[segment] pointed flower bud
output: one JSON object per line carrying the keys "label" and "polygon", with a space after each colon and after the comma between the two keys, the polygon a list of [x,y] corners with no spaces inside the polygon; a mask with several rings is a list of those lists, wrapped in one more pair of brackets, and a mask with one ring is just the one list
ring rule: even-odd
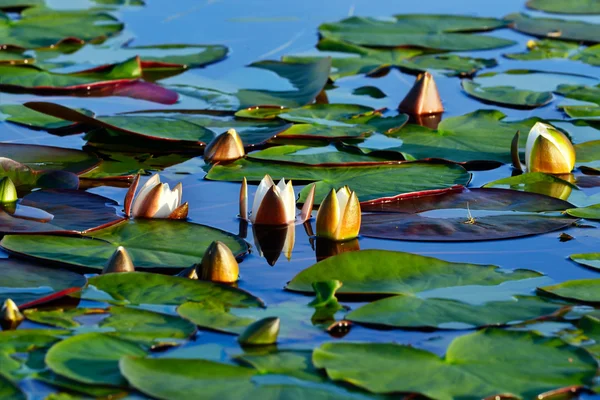
{"label": "pointed flower bud", "polygon": [[419,74],[412,88],[399,105],[399,110],[414,115],[418,115],[442,113],[444,110],[436,84],[432,75],[428,72]]}
{"label": "pointed flower bud", "polygon": [[239,276],[239,266],[231,250],[223,242],[215,241],[211,243],[204,255],[201,263],[196,266],[196,272],[198,279],[208,281],[227,283],[233,283],[237,281]]}
{"label": "pointed flower bud", "polygon": [[134,265],[131,258],[126,250],[123,246],[119,246],[105,265],[102,274],[112,273],[131,272],[135,271]]}
{"label": "pointed flower bud", "polygon": [[360,204],[355,192],[351,192],[349,188],[346,186],[337,191],[332,190],[320,205],[317,215],[316,222],[316,236],[332,240],[340,241],[352,239],[358,236],[361,223],[361,213]]}
{"label": "pointed flower bud", "polygon": [[208,144],[204,152],[204,160],[211,163],[223,161],[233,161],[243,157],[245,154],[243,143],[239,135],[235,129],[229,129],[229,130],[219,135]]}
{"label": "pointed flower bud", "polygon": [[9,330],[16,329],[20,323],[24,320],[24,317],[17,306],[12,299],[6,299],[1,308],[0,313],[0,324],[2,327],[2,329]]}
{"label": "pointed flower bud", "polygon": [[280,319],[277,317],[268,317],[257,321],[248,326],[238,337],[238,342],[242,345],[268,345],[275,344],[280,330]]}
{"label": "pointed flower bud", "polygon": [[574,148],[569,139],[560,131],[550,125],[538,122],[531,129],[527,140],[525,156],[526,160],[525,164],[528,172],[541,172],[553,174],[566,174],[571,172],[574,168],[576,156]]}
{"label": "pointed flower bud", "polygon": [[269,174],[265,176],[260,183],[256,191],[252,209],[251,222],[257,225],[284,225],[295,221],[296,207],[294,190],[291,181],[286,182],[283,177],[276,186]]}
{"label": "pointed flower bud", "polygon": [[7,205],[15,203],[18,199],[16,188],[12,180],[8,177],[3,177],[0,181],[0,204]]}
{"label": "pointed flower bud", "polygon": [[182,196],[182,187],[181,183],[177,184],[172,191],[167,183],[161,183],[159,174],[154,174],[142,187],[135,198],[131,201],[137,185],[132,185],[126,197],[125,206],[125,213],[136,218],[158,218],[183,219],[187,218],[187,213],[188,207],[187,203],[181,204]]}

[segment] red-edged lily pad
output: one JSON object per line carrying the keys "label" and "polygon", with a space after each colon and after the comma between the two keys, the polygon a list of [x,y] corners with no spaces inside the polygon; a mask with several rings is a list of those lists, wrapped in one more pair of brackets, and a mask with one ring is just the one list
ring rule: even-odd
{"label": "red-edged lily pad", "polygon": [[402,196],[391,202],[373,201],[362,205],[362,211],[377,211],[373,214],[363,215],[362,235],[379,238],[413,241],[472,241],[505,239],[540,234],[569,227],[576,219],[564,216],[557,212],[545,214],[541,212],[562,211],[570,207],[570,203],[562,200],[538,194],[501,189],[470,189],[456,187],[449,190],[415,193]]}

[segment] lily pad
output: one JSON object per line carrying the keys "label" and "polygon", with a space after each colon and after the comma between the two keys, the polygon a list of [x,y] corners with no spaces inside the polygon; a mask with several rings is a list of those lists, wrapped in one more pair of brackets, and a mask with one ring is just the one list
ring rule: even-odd
{"label": "lily pad", "polygon": [[513,13],[504,18],[510,23],[510,27],[516,31],[538,37],[546,37],[554,39],[562,40],[583,42],[592,44],[600,42],[600,25],[581,21],[546,18],[534,18],[522,13]]}
{"label": "lily pad", "polygon": [[362,250],[337,255],[324,260],[300,272],[287,284],[286,289],[305,293],[313,293],[312,283],[331,280],[339,280],[344,284],[336,293],[341,294],[379,294],[383,295],[410,294],[438,288],[472,285],[492,286],[508,281],[539,277],[539,273],[529,270],[516,270],[512,272],[500,271],[497,266],[447,262],[439,259],[409,253],[379,250]]}
{"label": "lily pad", "polygon": [[52,346],[46,355],[45,362],[52,371],[58,374],[83,383],[114,386],[123,386],[128,383],[120,374],[118,365],[120,358],[129,355],[141,357],[146,355],[146,349],[139,344],[101,333],[86,333],[66,339]]}
{"label": "lily pad", "polygon": [[504,239],[545,233],[568,227],[577,220],[557,213],[550,215],[538,214],[541,212],[562,211],[570,207],[570,203],[552,197],[531,193],[500,189],[475,189],[451,190],[433,194],[402,198],[395,202],[376,203],[362,207],[362,211],[379,211],[363,216],[361,233],[366,236],[389,239],[416,241],[471,241]]}
{"label": "lily pad", "polygon": [[597,204],[586,207],[574,208],[567,209],[566,212],[570,215],[577,218],[582,218],[594,220],[600,220],[600,204]]}
{"label": "lily pad", "polygon": [[[250,181],[259,181],[268,173],[275,179],[285,178],[300,181],[316,181],[315,204],[319,204],[331,190],[347,185],[356,191],[360,201],[367,201],[385,197],[392,197],[405,193],[440,188],[445,188],[460,184],[467,184],[470,179],[470,174],[463,168],[455,164],[423,163],[407,163],[396,165],[371,166],[359,167],[316,167],[270,163],[246,160],[240,160],[227,165],[214,165],[205,178],[215,180],[240,181],[245,177]],[[310,188],[304,188],[300,194],[300,202],[304,202]]]}
{"label": "lily pad", "polygon": [[248,154],[248,158],[256,160],[282,162],[316,166],[344,166],[366,164],[383,164],[392,162],[395,160],[405,160],[400,154],[391,154],[390,157],[362,153],[360,150],[355,152],[351,151],[347,151],[340,145],[320,146],[290,145],[282,145],[255,152]]}
{"label": "lily pad", "polygon": [[0,396],[1,398],[17,400],[26,400],[27,398],[26,396],[17,385],[2,375],[0,375]]}
{"label": "lily pad", "polygon": [[21,196],[36,188],[51,188],[74,189],[78,189],[79,184],[79,180],[78,176],[70,172],[64,171],[52,171],[36,170],[16,161],[6,158],[0,158],[0,177],[8,177],[13,183]]}
{"label": "lily pad", "polygon": [[483,87],[475,81],[469,80],[462,80],[461,83],[463,89],[467,94],[484,102],[510,107],[525,108],[529,109],[543,106],[549,103],[553,100],[553,96],[551,92],[539,92],[527,90],[520,90],[510,86],[501,86]]}
{"label": "lily pad", "polygon": [[573,254],[569,256],[569,258],[579,264],[595,269],[600,270],[600,253],[588,253],[584,254]]}
{"label": "lily pad", "polygon": [[382,299],[365,305],[349,313],[346,318],[354,322],[371,325],[400,328],[470,329],[484,326],[513,324],[552,314],[560,310],[564,305],[550,303],[535,297],[516,297],[511,301],[494,301],[474,305],[455,300],[432,298],[423,299],[410,295],[402,295]]}
{"label": "lily pad", "polygon": [[581,166],[582,165],[592,168],[596,168],[600,167],[600,163],[598,162],[600,159],[600,140],[595,140],[577,144],[574,147],[576,151],[577,159],[577,165]]}
{"label": "lily pad", "polygon": [[3,281],[0,285],[0,303],[4,303],[5,300],[9,298],[19,305],[25,303],[35,300],[53,293],[59,292],[68,288],[85,286],[87,281],[85,277],[76,273],[60,269],[50,269],[14,259],[2,259],[0,262],[0,273],[3,277]]}
{"label": "lily pad", "polygon": [[8,235],[3,238],[0,246],[13,254],[41,260],[65,264],[73,267],[97,269],[101,270],[118,246],[124,246],[130,254],[136,269],[182,269],[199,262],[210,244],[217,239],[224,242],[238,258],[248,253],[248,245],[240,238],[232,234],[210,227],[181,221],[159,220],[137,220],[125,222],[78,237],[31,235]]}
{"label": "lily pad", "polygon": [[485,188],[499,188],[508,189],[540,194],[567,201],[574,191],[579,191],[579,188],[574,184],[557,176],[538,172],[533,172],[499,179],[488,183],[483,186]]}
{"label": "lily pad", "polygon": [[[331,379],[348,382],[375,393],[418,393],[431,398],[443,400],[456,398],[475,399],[504,395],[520,398],[533,398],[545,392],[570,386],[583,387],[591,384],[596,371],[596,361],[584,350],[570,345],[558,338],[549,338],[533,332],[505,331],[497,329],[489,329],[458,337],[451,342],[443,358],[433,353],[405,345],[365,343],[326,343],[314,350],[313,362],[317,368],[324,368]],[[388,372],[385,376],[381,374],[382,369]]]}
{"label": "lily pad", "polygon": [[592,65],[596,66],[600,66],[600,45],[593,45],[595,46],[590,46],[582,50],[577,54],[572,57],[572,59],[577,60]]}
{"label": "lily pad", "polygon": [[550,13],[565,14],[581,14],[585,15],[596,14],[600,14],[600,4],[594,0],[576,0],[566,3],[560,0],[530,0],[525,4],[529,8]]}
{"label": "lily pad", "polygon": [[75,319],[86,315],[103,314],[107,311],[103,309],[79,308],[64,309],[58,308],[49,310],[32,308],[34,309],[26,309],[23,313],[26,319],[39,324],[47,325],[63,329],[71,329],[79,327],[81,324]]}
{"label": "lily pad", "polygon": [[593,105],[587,106],[584,105],[580,106],[561,106],[562,109],[569,117],[579,119],[593,121],[600,121],[600,105]]}
{"label": "lily pad", "polygon": [[319,28],[319,33],[325,38],[346,41],[358,45],[373,47],[393,47],[408,46],[450,51],[465,51],[491,49],[513,45],[512,41],[495,37],[455,32],[469,32],[490,30],[505,26],[504,22],[491,18],[483,18],[459,16],[414,14],[397,16],[397,20],[392,22],[385,21],[367,17],[351,17],[336,23],[330,23],[322,24]]}
{"label": "lily pad", "polygon": [[[28,356],[37,351],[44,351],[53,344],[61,340],[63,336],[68,335],[70,331],[56,330],[30,329],[22,329],[18,330],[9,330],[0,332],[0,375],[20,378],[21,373],[19,370],[27,361]],[[17,355],[25,353],[26,357],[20,357]]]}
{"label": "lily pad", "polygon": [[231,313],[230,307],[221,303],[217,303],[209,301],[201,302],[185,302],[177,308],[177,313],[188,320],[201,327],[227,333],[236,334],[240,334],[245,330],[247,326],[256,321],[256,319],[249,317],[241,317]]}
{"label": "lily pad", "polygon": [[506,58],[524,61],[539,60],[543,60],[555,58],[565,58],[577,59],[579,52],[580,44],[549,39],[542,39],[537,41],[531,40],[527,42],[527,51],[520,53],[513,53],[503,54]]}
{"label": "lily pad", "polygon": [[81,174],[91,170],[100,163],[100,159],[93,155],[79,150],[48,146],[43,146],[26,144],[0,143],[0,153],[3,156],[23,164],[33,169],[49,171],[65,171],[77,174]]}
{"label": "lily pad", "polygon": [[579,280],[573,280],[567,281],[554,285],[542,287],[538,288],[538,291],[542,294],[569,300],[587,303],[595,303],[600,302],[600,279],[581,279]]}
{"label": "lily pad", "polygon": [[[34,111],[20,104],[6,104],[4,105],[0,105],[0,120],[3,120],[30,128],[30,129],[43,130],[55,133],[59,133],[75,126],[75,123]],[[90,116],[94,115],[91,111],[84,109],[80,109],[78,111]]]}
{"label": "lily pad", "polygon": [[600,106],[600,85],[593,86],[577,85],[570,85],[564,84],[557,87],[556,92],[568,98],[594,103]]}

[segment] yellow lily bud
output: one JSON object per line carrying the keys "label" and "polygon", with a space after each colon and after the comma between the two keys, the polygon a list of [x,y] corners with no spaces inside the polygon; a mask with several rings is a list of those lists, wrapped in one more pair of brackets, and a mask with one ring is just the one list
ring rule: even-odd
{"label": "yellow lily bud", "polygon": [[399,105],[399,110],[412,115],[420,115],[442,113],[444,110],[437,87],[432,75],[428,72],[419,74],[412,88]]}
{"label": "yellow lily bud", "polygon": [[321,204],[318,211],[316,221],[316,236],[332,240],[340,241],[352,239],[358,236],[361,223],[361,213],[360,204],[355,192],[351,192],[349,188],[346,186],[336,192],[333,189]]}
{"label": "yellow lily bud", "polygon": [[229,129],[229,130],[219,135],[208,144],[204,152],[204,160],[211,163],[223,161],[232,161],[243,157],[245,154],[243,143],[239,135],[235,129]]}
{"label": "yellow lily bud", "polygon": [[0,181],[0,204],[10,204],[15,203],[18,199],[16,188],[12,180],[8,177],[3,177]]}
{"label": "yellow lily bud", "polygon": [[251,222],[257,225],[285,225],[295,221],[295,195],[291,181],[286,182],[283,178],[276,186],[269,174],[265,176],[258,187],[255,196],[252,209]]}
{"label": "yellow lily bud", "polygon": [[182,196],[182,186],[180,182],[171,190],[168,184],[161,183],[159,174],[154,174],[142,187],[133,201],[130,200],[135,192],[137,184],[133,185],[126,196],[125,206],[125,214],[131,215],[135,218],[159,218],[182,219],[187,218],[188,208],[188,203],[181,204]]}
{"label": "yellow lily bud", "polygon": [[20,323],[24,320],[24,317],[17,306],[12,299],[6,299],[0,311],[0,324],[3,330],[12,330],[17,328]]}
{"label": "yellow lily bud", "polygon": [[211,243],[204,256],[201,263],[196,266],[196,272],[198,279],[209,281],[227,283],[233,283],[237,281],[239,276],[239,265],[230,249],[223,242],[215,241]]}
{"label": "yellow lily bud", "polygon": [[280,328],[280,319],[277,317],[268,317],[257,321],[248,326],[238,337],[238,342],[242,345],[270,345],[276,343]]}
{"label": "yellow lily bud", "polygon": [[539,122],[532,127],[529,133],[526,146],[526,167],[528,172],[541,172],[553,174],[566,174],[571,172],[574,168],[576,155],[574,148],[569,139],[561,132],[550,125]]}
{"label": "yellow lily bud", "polygon": [[112,273],[131,272],[135,271],[134,265],[127,251],[123,246],[119,246],[105,265],[102,274]]}

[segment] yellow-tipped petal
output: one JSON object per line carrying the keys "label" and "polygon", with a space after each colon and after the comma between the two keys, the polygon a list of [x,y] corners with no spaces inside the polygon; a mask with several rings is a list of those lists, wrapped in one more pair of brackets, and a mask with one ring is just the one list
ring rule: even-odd
{"label": "yellow-tipped petal", "polygon": [[284,244],[283,252],[288,261],[292,260],[291,259],[294,246],[295,242],[295,224],[292,223],[288,225],[287,229],[286,238]]}
{"label": "yellow-tipped petal", "polygon": [[235,129],[229,129],[229,130],[219,135],[210,142],[207,146],[204,153],[204,159],[208,162],[215,163],[213,162],[232,161],[241,158],[245,155],[245,152],[241,138]]}
{"label": "yellow-tipped petal", "polygon": [[244,177],[242,183],[240,191],[239,202],[239,215],[241,219],[246,220],[248,219],[248,192],[247,181],[246,177]]}
{"label": "yellow-tipped petal", "polygon": [[575,164],[575,150],[569,139],[561,132],[550,125],[539,122],[532,127],[529,133],[526,149],[526,164],[528,172],[542,172],[556,174],[570,173],[573,169]]}
{"label": "yellow-tipped petal", "polygon": [[314,205],[314,199],[316,188],[316,184],[313,183],[310,188],[309,192],[307,196],[299,217],[299,222],[303,223],[307,221],[311,218]]}
{"label": "yellow-tipped petal", "polygon": [[248,326],[238,337],[238,342],[242,345],[270,345],[276,343],[280,328],[280,319],[277,317],[268,317],[257,321]]}
{"label": "yellow-tipped petal", "polygon": [[286,225],[288,222],[286,207],[282,198],[276,186],[274,184],[265,194],[261,202],[255,215],[253,216],[254,224],[261,225]]}
{"label": "yellow-tipped petal", "polygon": [[119,246],[105,265],[102,274],[112,273],[131,272],[135,271],[134,265],[129,254],[123,246]]}
{"label": "yellow-tipped petal", "polygon": [[239,276],[239,266],[231,250],[222,242],[218,241],[214,241],[209,247],[204,255],[201,264],[196,266],[196,272],[198,279],[208,281],[227,283],[233,283],[237,281]]}
{"label": "yellow-tipped petal", "polygon": [[328,196],[323,201],[318,209],[316,221],[316,236],[336,240],[336,234],[340,221],[340,214],[341,214],[338,200],[336,192],[332,189]]}
{"label": "yellow-tipped petal", "polygon": [[335,236],[336,240],[349,240],[357,237],[359,233],[361,224],[361,212],[360,203],[355,192],[352,192],[348,200]]}
{"label": "yellow-tipped petal", "polygon": [[15,203],[18,199],[17,191],[15,185],[9,177],[3,177],[0,181],[0,204],[8,204]]}
{"label": "yellow-tipped petal", "polygon": [[17,306],[12,299],[6,299],[1,308],[0,313],[0,324],[3,330],[9,330],[16,329],[20,323],[24,320],[24,317]]}

